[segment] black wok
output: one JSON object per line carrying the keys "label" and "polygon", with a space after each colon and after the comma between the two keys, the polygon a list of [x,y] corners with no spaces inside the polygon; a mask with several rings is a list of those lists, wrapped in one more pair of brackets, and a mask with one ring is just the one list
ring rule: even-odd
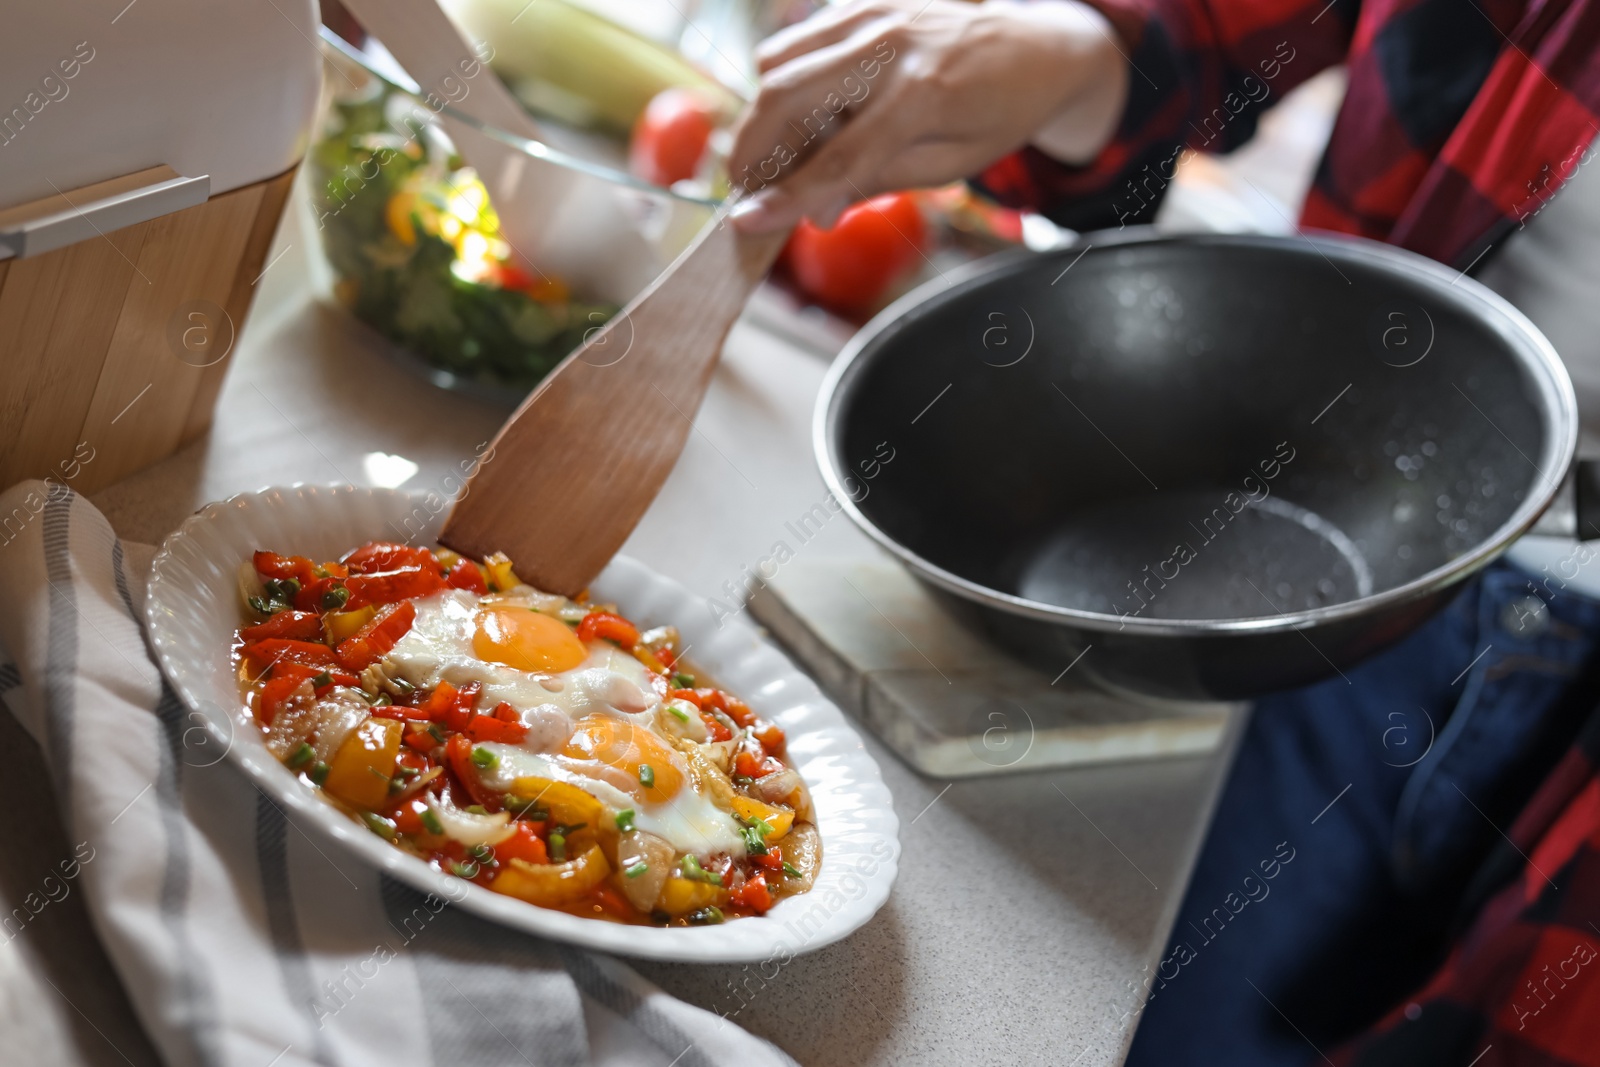
{"label": "black wok", "polygon": [[1089,235],[1056,253],[997,256],[925,285],[880,314],[856,336],[833,367],[817,404],[814,441],[826,482],[850,516],[975,627],[1054,673],[1085,652],[1080,668],[1110,686],[1170,698],[1244,698],[1332,675],[1409,633],[1538,519],[1563,487],[1576,445],[1577,415],[1571,384],[1554,350],[1525,317],[1486,288],[1432,261],[1373,242],[1337,237],[1198,236],[1166,238],[1130,231]]}

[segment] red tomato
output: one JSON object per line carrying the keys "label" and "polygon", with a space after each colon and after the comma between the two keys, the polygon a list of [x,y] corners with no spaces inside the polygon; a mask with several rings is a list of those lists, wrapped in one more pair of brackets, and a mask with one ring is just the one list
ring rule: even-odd
{"label": "red tomato", "polygon": [[660,186],[670,186],[673,182],[694,177],[715,125],[716,109],[694,92],[679,88],[667,88],[654,97],[636,122],[632,135],[629,164],[631,172],[644,180]]}
{"label": "red tomato", "polygon": [[636,626],[621,616],[605,612],[591,611],[581,621],[577,629],[577,636],[584,641],[605,639],[613,641],[626,650],[632,650],[640,638],[640,633]]}
{"label": "red tomato", "polygon": [[848,314],[866,311],[879,302],[893,284],[903,279],[920,259],[926,228],[915,198],[906,192],[878,196],[847,208],[832,229],[824,230],[803,219],[792,236],[785,253],[791,272],[802,290],[822,305]]}

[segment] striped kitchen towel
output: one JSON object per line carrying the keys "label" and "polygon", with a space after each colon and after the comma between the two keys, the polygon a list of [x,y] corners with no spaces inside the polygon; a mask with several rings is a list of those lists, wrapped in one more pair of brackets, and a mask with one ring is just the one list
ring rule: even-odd
{"label": "striped kitchen towel", "polygon": [[617,960],[496,926],[400,884],[320,845],[232,766],[166,685],[147,650],[142,624],[142,595],[153,548],[119,541],[96,508],[63,486],[29,481],[0,496],[0,646],[13,662],[0,667],[0,692],[49,760],[63,823],[77,848],[72,862],[100,937],[156,1047],[173,1067],[292,1067],[296,1065],[691,1065],[755,1067],[794,1063],[781,1051],[720,1018],[670,997]]}

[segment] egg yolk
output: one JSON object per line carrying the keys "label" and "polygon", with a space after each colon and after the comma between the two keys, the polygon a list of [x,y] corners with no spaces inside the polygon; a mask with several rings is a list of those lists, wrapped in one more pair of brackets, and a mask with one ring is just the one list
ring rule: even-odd
{"label": "egg yolk", "polygon": [[603,715],[590,715],[578,720],[574,733],[565,747],[564,754],[573,758],[595,760],[625,771],[629,779],[628,792],[637,800],[654,803],[667,802],[682,789],[683,775],[673,762],[673,751],[653,733],[630,722]]}
{"label": "egg yolk", "polygon": [[498,607],[483,610],[477,615],[473,643],[474,654],[481,660],[499,663],[527,672],[563,672],[579,666],[587,657],[587,650],[570,627],[556,618],[520,607]]}

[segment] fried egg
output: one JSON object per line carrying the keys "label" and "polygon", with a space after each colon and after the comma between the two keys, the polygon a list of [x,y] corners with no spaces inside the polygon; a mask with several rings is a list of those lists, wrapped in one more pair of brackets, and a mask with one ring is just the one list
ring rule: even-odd
{"label": "fried egg", "polygon": [[385,658],[390,674],[426,691],[445,681],[458,687],[475,681],[482,686],[477,706],[482,710],[507,701],[530,729],[522,744],[484,743],[499,758],[479,775],[486,786],[505,793],[519,776],[543,777],[576,785],[615,810],[633,809],[635,827],[663,838],[677,850],[703,858],[722,853],[741,856],[745,851],[738,821],[695,790],[685,758],[651,728],[661,701],[654,674],[632,655],[607,641],[582,642],[564,621],[534,610],[531,599],[513,593],[481,598],[467,591],[448,590],[414,601],[416,616],[412,627]]}

